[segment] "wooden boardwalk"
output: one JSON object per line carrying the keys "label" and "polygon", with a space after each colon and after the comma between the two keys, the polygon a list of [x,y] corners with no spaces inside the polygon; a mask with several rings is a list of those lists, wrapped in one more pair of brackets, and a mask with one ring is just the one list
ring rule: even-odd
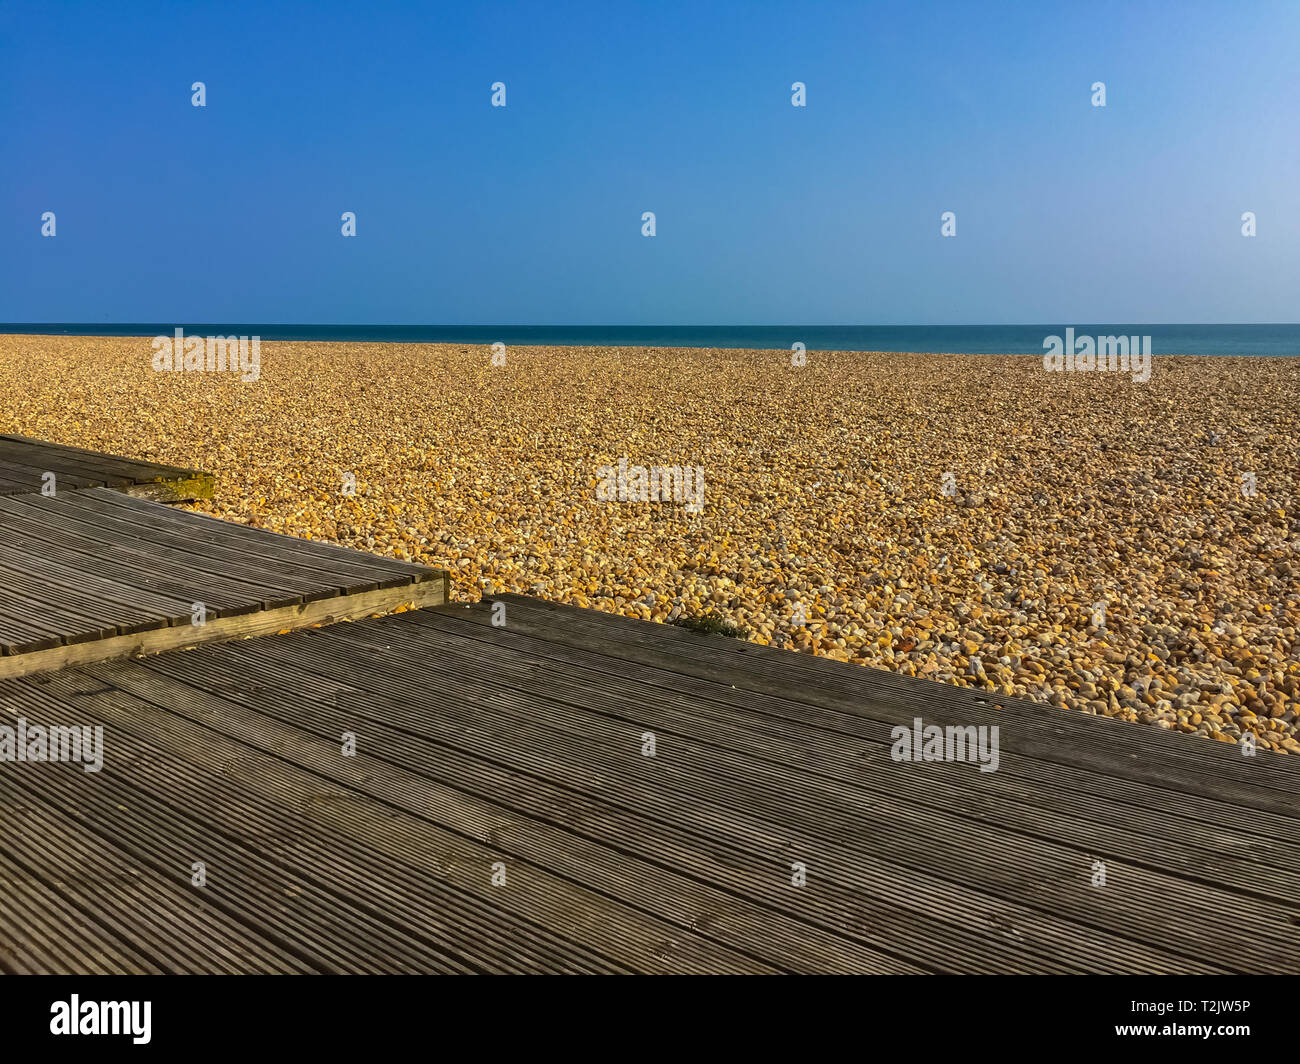
{"label": "wooden boardwalk", "polygon": [[[96,774],[68,764],[0,764],[0,968],[8,971],[687,972],[1295,972],[1300,966],[1300,765],[1294,759],[1060,711],[738,642],[507,595],[494,604],[445,607],[0,681],[0,724],[103,725],[104,767]],[[920,717],[929,725],[998,725],[1001,757],[994,773],[968,763],[893,761],[891,729]],[[201,861],[207,885],[190,881]],[[1101,861],[1106,885],[1091,885]]]}
{"label": "wooden boardwalk", "polygon": [[128,494],[169,502],[185,502],[212,497],[214,477],[200,471],[116,456],[14,435],[0,435],[0,495],[48,492],[49,474],[54,474],[53,486],[55,491],[95,487],[111,487]]}
{"label": "wooden boardwalk", "polygon": [[447,601],[447,575],[437,570],[216,520],[104,488],[0,497],[0,678],[117,656],[159,651],[200,642],[249,636],[391,610],[403,604],[428,605]]}

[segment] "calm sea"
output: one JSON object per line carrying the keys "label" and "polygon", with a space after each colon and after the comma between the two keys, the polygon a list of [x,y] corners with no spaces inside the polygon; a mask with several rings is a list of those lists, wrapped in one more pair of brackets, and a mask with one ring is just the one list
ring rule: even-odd
{"label": "calm sea", "polygon": [[[1044,354],[1044,339],[1073,325],[1076,336],[1150,335],[1152,353],[1224,356],[1295,356],[1300,354],[1300,324],[1147,325],[1064,323],[1032,325],[918,326],[481,326],[291,325],[228,323],[181,325],[185,332],[206,335],[256,335],[265,340],[428,342],[556,346],[727,347],[786,350],[800,341],[810,350],[847,350],[984,354]],[[176,322],[120,324],[0,324],[0,333],[62,335],[143,336],[172,335]]]}

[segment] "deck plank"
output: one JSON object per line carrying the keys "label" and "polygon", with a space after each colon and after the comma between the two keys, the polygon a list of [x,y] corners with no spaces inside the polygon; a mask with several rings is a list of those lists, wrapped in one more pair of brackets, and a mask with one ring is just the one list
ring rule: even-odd
{"label": "deck plank", "polygon": [[[195,475],[198,470],[107,453],[49,441],[9,434],[0,435],[0,454],[17,456],[26,465],[42,465],[37,459],[51,458],[57,463],[77,464],[121,478],[142,481],[147,478],[160,480]],[[46,464],[43,468],[55,468]]]}
{"label": "deck plank", "polygon": [[[1044,912],[1068,912],[1121,933],[1141,920],[1147,943],[1175,943],[1196,955],[1202,939],[1220,937],[1192,914],[1209,899],[1226,905],[1228,892],[1115,858],[1016,833],[1004,825],[956,819],[951,812],[887,802],[854,787],[771,766],[750,759],[675,743],[672,761],[627,757],[641,726],[617,726],[589,715],[574,701],[562,701],[551,669],[538,670],[531,690],[512,694],[488,662],[469,672],[461,666],[428,678],[406,667],[437,655],[437,646],[350,658],[336,648],[290,654],[290,648],[354,637],[358,626],[346,630],[307,632],[258,648],[284,656],[286,669],[345,669],[373,698],[386,689],[389,703],[402,705],[412,717],[403,717],[407,728],[457,727],[480,742],[505,743],[501,754],[526,760],[539,750],[553,755],[581,780],[583,772],[601,780],[601,794],[627,789],[627,802],[645,805],[665,802],[677,816],[705,815],[725,802],[762,815],[803,836],[814,853],[838,845],[855,832],[887,845],[891,858],[913,868],[945,869],[952,882],[968,882],[971,876],[1007,901],[1026,900]],[[1300,931],[1281,929],[1281,937],[1243,947],[1263,964],[1274,964],[1300,945]],[[1088,868],[1094,858],[1105,856],[1113,879],[1123,878],[1129,888],[1106,896],[1086,888]],[[1277,902],[1250,901],[1234,890],[1235,903],[1261,920],[1277,920]],[[1139,899],[1151,896],[1169,899],[1168,909],[1150,913]],[[887,757],[876,761],[887,773],[899,769]],[[806,801],[789,803],[792,785]],[[400,617],[401,623],[379,626],[392,631],[408,627]],[[942,839],[941,851],[935,854],[932,839]],[[242,655],[247,644],[227,651]]]}
{"label": "deck plank", "polygon": [[[163,836],[152,859],[210,842],[235,877],[219,907],[270,940],[295,935],[311,970],[433,970],[449,956],[479,971],[1220,972],[1292,971],[1300,947],[1293,905],[1300,874],[1293,815],[1254,807],[1232,820],[1233,799],[1200,794],[1190,815],[1165,779],[1182,765],[1170,743],[1148,744],[1138,728],[1098,730],[1120,758],[1139,749],[1130,778],[1113,777],[1110,763],[1079,768],[1041,739],[1051,719],[1016,706],[1001,717],[1003,764],[995,774],[952,763],[905,767],[888,758],[889,722],[944,704],[950,689],[916,680],[901,684],[804,683],[804,661],[784,686],[744,655],[688,632],[512,599],[506,628],[491,625],[491,604],[442,607],[131,660],[108,661],[0,684],[0,700],[48,701],[104,725],[123,759],[88,797],[76,772],[52,782],[18,775],[35,799],[90,830],[99,821],[140,839]],[[311,893],[315,905],[271,916],[264,903],[286,882]],[[1276,764],[1260,790],[1273,798],[1300,796],[1300,773]],[[333,896],[360,904],[365,936],[341,927]],[[524,879],[520,893],[485,882],[493,859]],[[1097,858],[1107,862],[1108,887],[1091,888],[1088,869]],[[808,862],[809,886],[789,885],[791,861]],[[659,738],[654,759],[640,754],[643,730]],[[340,737],[357,734],[358,755],[341,757]],[[955,720],[975,706],[976,700],[948,706]]]}
{"label": "deck plank", "polygon": [[[108,656],[159,649],[352,616],[357,611],[382,612],[412,601],[425,604],[444,600],[448,577],[440,571],[226,523],[105,488],[0,497],[0,676],[13,676],[39,668],[58,667],[64,659],[30,657],[57,648],[103,643]],[[142,635],[173,628],[169,636],[124,643],[122,638]],[[205,624],[193,624],[195,604],[203,604]],[[65,660],[91,661],[94,654],[83,649]],[[270,626],[271,616],[285,620]],[[267,625],[256,618],[266,613]]]}
{"label": "deck plank", "polygon": [[894,673],[772,648],[718,636],[700,635],[669,625],[654,625],[616,616],[513,595],[496,597],[516,607],[515,624],[521,627],[531,615],[534,630],[549,625],[560,642],[594,635],[604,641],[605,652],[615,659],[645,660],[657,650],[671,655],[674,669],[696,677],[719,676],[743,690],[785,695],[817,705],[896,724],[908,724],[919,714],[929,723],[998,725],[1014,721],[1023,728],[1021,745],[1044,759],[1095,769],[1123,778],[1158,780],[1171,790],[1231,801],[1300,819],[1294,788],[1300,762],[1268,751],[1247,759],[1234,747],[1188,736],[1060,710],[1041,703],[917,680]]}

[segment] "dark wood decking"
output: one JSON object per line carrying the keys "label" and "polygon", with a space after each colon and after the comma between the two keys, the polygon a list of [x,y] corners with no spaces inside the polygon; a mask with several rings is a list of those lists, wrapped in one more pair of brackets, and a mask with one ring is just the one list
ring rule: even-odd
{"label": "dark wood decking", "polygon": [[[492,605],[452,606],[0,681],[0,722],[104,725],[105,768],[91,775],[70,764],[0,764],[0,968],[16,971],[1295,972],[1300,965],[1300,766],[1277,754],[1244,758],[1236,748],[713,637],[505,595],[505,627],[494,627]],[[928,724],[999,725],[1000,767],[892,761],[890,728],[918,717]],[[206,864],[207,886],[190,886],[191,865]],[[1097,860],[1106,863],[1106,887],[1089,883]],[[793,863],[806,864],[807,885],[791,885]],[[340,752],[346,732],[356,733],[356,757]],[[643,756],[643,733],[655,734],[655,757]],[[497,862],[507,881],[491,885]]]}
{"label": "dark wood decking", "polygon": [[[393,609],[402,603],[427,604],[446,602],[446,575],[428,568],[237,525],[103,488],[0,497],[0,676],[11,676],[86,661],[268,631]],[[194,625],[196,604],[202,603],[202,625]]]}
{"label": "dark wood decking", "polygon": [[212,497],[214,477],[201,471],[95,452],[14,435],[0,435],[0,495],[36,493],[46,490],[47,473],[55,474],[54,487],[58,491],[95,487],[110,487],[126,493],[168,502],[183,502]]}

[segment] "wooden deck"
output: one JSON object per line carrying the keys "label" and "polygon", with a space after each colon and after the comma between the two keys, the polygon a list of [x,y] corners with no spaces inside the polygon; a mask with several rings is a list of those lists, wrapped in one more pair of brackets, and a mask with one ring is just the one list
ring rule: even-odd
{"label": "wooden deck", "polygon": [[96,487],[111,487],[128,494],[166,502],[185,502],[212,497],[214,482],[212,475],[200,471],[101,453],[14,435],[0,435],[0,495],[38,493],[48,489],[49,473],[54,474],[54,490],[59,491]]}
{"label": "wooden deck", "polygon": [[[439,608],[0,681],[0,723],[103,725],[106,763],[98,774],[67,764],[0,765],[0,969],[12,971],[849,972],[1296,972],[1300,962],[1300,766],[1292,759],[1056,710],[657,625],[505,595],[505,627],[494,627],[492,603]],[[909,763],[891,760],[891,729],[920,717],[930,724],[1000,726],[998,771],[953,762]],[[206,865],[206,886],[190,885],[195,861]],[[1090,885],[1096,861],[1105,862],[1106,886]],[[793,864],[806,865],[806,886],[792,885]],[[344,733],[356,735],[356,756],[343,756]]]}
{"label": "wooden deck", "polygon": [[0,678],[130,654],[154,652],[207,641],[256,635],[396,609],[401,604],[428,605],[447,601],[447,574],[433,569],[220,521],[106,488],[64,490],[52,496],[33,494],[0,497]]}

